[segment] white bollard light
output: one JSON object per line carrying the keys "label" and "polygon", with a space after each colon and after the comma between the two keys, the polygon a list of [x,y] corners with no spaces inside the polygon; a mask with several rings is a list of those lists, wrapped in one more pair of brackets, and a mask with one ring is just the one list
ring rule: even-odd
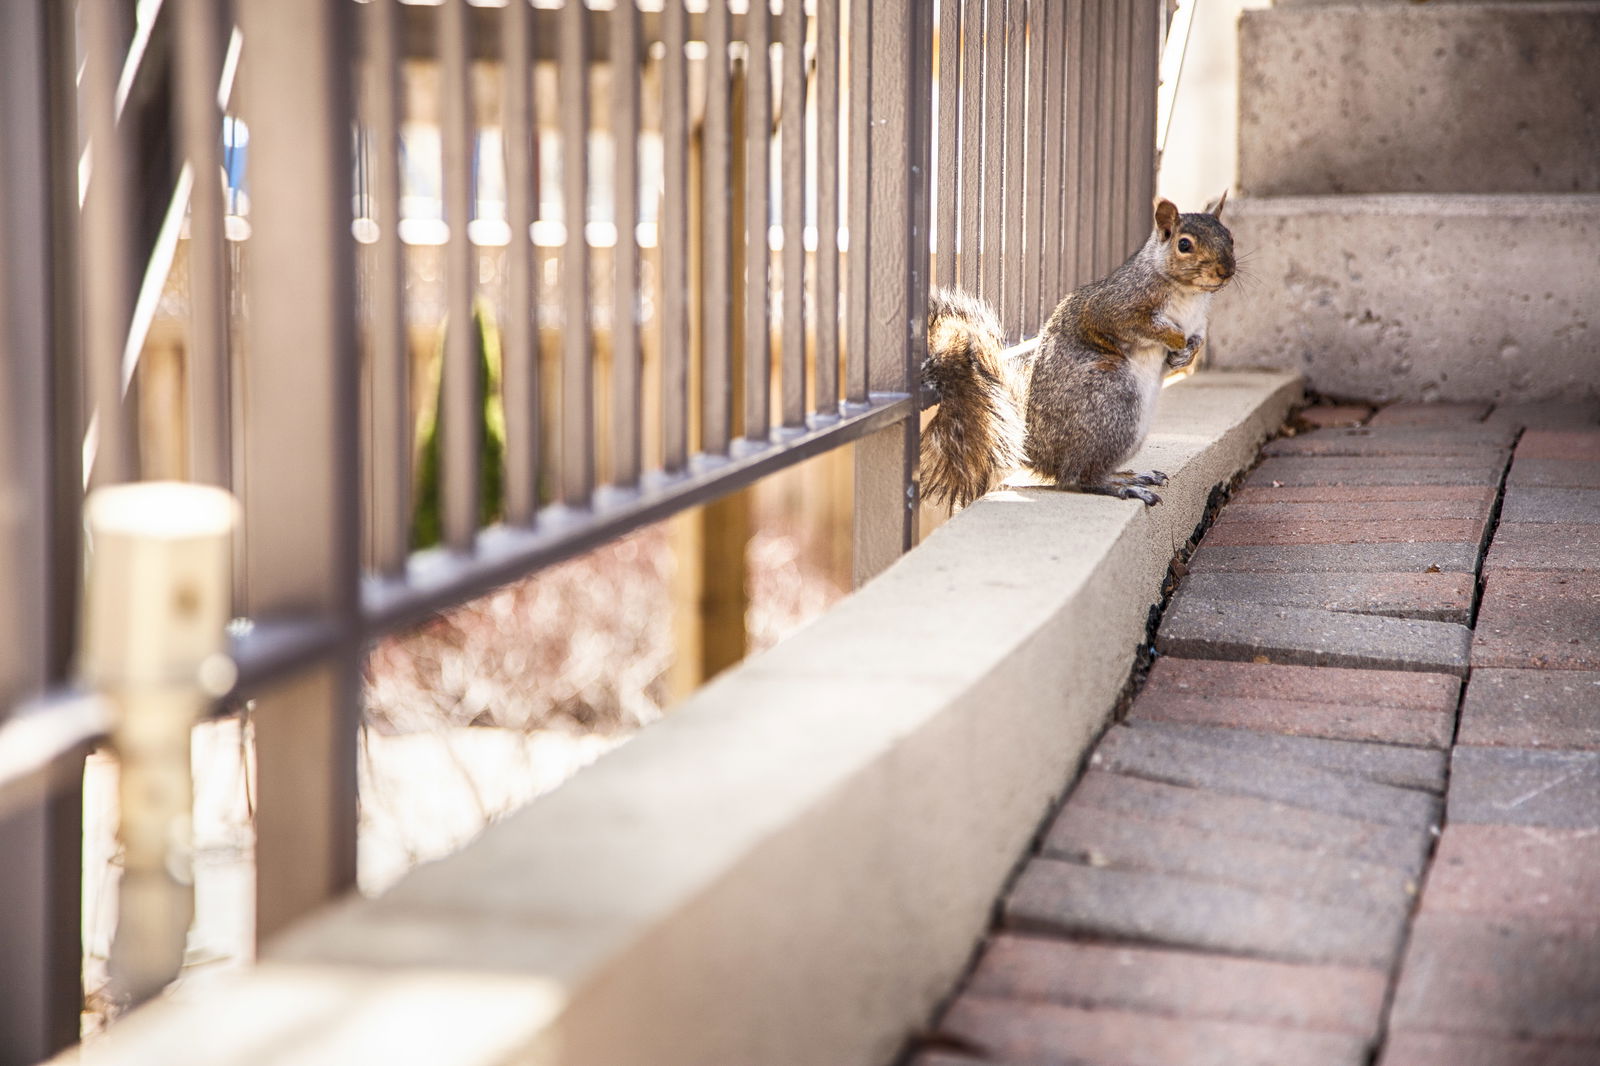
{"label": "white bollard light", "polygon": [[191,730],[213,700],[231,688],[235,670],[226,655],[226,626],[231,614],[232,535],[240,512],[232,494],[214,487],[171,482],[145,482],[106,487],[91,493],[85,507],[88,547],[80,670],[84,684],[104,694],[113,705],[112,741],[120,762],[121,840],[124,864],[119,896],[119,917],[109,963],[114,995],[135,1004],[155,995],[179,974],[193,913]]}

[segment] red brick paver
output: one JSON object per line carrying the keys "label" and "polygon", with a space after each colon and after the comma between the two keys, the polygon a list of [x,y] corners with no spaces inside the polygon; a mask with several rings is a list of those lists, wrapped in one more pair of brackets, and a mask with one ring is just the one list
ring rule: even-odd
{"label": "red brick paver", "polygon": [[1369,422],[1374,426],[1454,426],[1481,422],[1490,413],[1490,405],[1486,403],[1405,403],[1389,405],[1377,412]]}
{"label": "red brick paver", "polygon": [[1298,735],[1449,747],[1459,689],[1458,679],[1452,675],[1164,658],[1154,663],[1145,687],[1129,718],[1216,725]]}
{"label": "red brick paver", "polygon": [[[1353,485],[1345,484],[1305,485],[1273,484],[1269,483],[1247,483],[1236,490],[1230,499],[1230,507],[1239,504],[1306,502],[1331,504],[1348,503],[1399,503],[1423,501],[1472,501],[1488,507],[1499,497],[1497,487],[1490,485]],[[1224,508],[1223,517],[1229,512]]]}
{"label": "red brick paver", "polygon": [[1381,971],[1360,968],[1294,964],[1119,945],[1093,944],[1001,934],[986,947],[967,988],[976,995],[1048,1002],[1091,1010],[1142,1010],[1165,1015],[1369,1034],[1382,1006],[1388,980]]}
{"label": "red brick paver", "polygon": [[1600,835],[1589,829],[1568,830],[1517,826],[1484,825],[1450,825],[1445,828],[1430,871],[1423,911],[1537,918],[1595,919],[1600,902]]}
{"label": "red brick paver", "polygon": [[1600,670],[1600,573],[1553,573],[1518,571],[1497,571],[1488,575],[1472,648],[1473,667],[1525,667]]}
{"label": "red brick paver", "polygon": [[1312,521],[1296,518],[1219,522],[1206,536],[1207,546],[1257,545],[1354,544],[1441,542],[1459,542],[1476,543],[1482,539],[1485,528],[1484,519],[1414,519],[1403,522],[1364,519]]}
{"label": "red brick paver", "polygon": [[1573,920],[1430,911],[1425,906],[1415,923],[1393,1007],[1392,1029],[1554,1040],[1600,1040],[1600,919]]}
{"label": "red brick paver", "polygon": [[1193,1019],[1175,1019],[1139,1012],[1086,1010],[1043,1003],[991,1000],[969,995],[956,1000],[940,1025],[941,1031],[985,1050],[982,1062],[1011,1061],[1039,1066],[1289,1066],[1364,1066],[1369,1041],[1352,1034]]}
{"label": "red brick paver", "polygon": [[1475,669],[1462,702],[1458,744],[1531,748],[1600,749],[1600,671],[1567,671],[1519,669]]}
{"label": "red brick paver", "polygon": [[1502,521],[1496,529],[1493,541],[1484,563],[1485,572],[1508,570],[1527,570],[1565,572],[1600,572],[1600,523],[1510,523]]}
{"label": "red brick paver", "polygon": [[1600,1062],[1600,1041],[1577,1042],[1524,1040],[1475,1034],[1464,1036],[1430,1033],[1400,1032],[1391,1034],[1377,1066],[1594,1066]]}
{"label": "red brick paver", "polygon": [[1516,453],[1517,458],[1569,461],[1587,461],[1600,462],[1600,428],[1584,429],[1528,429],[1517,444]]}
{"label": "red brick paver", "polygon": [[1358,425],[1370,417],[1374,409],[1367,405],[1341,405],[1323,404],[1306,407],[1299,414],[1299,418],[1315,427],[1341,427]]}
{"label": "red brick paver", "polygon": [[1508,488],[1533,487],[1593,489],[1600,488],[1600,461],[1572,461],[1560,459],[1528,458],[1518,457],[1512,466],[1507,480]]}

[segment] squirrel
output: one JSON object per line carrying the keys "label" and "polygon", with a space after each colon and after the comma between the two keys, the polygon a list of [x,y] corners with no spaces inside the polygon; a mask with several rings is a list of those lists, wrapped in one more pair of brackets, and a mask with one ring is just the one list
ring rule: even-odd
{"label": "squirrel", "polygon": [[1227,193],[1200,213],[1181,213],[1169,199],[1155,201],[1153,230],[1146,242],[1109,276],[1074,290],[1059,303],[1044,326],[1036,350],[1007,360],[996,315],[982,300],[957,290],[936,290],[930,297],[928,355],[923,365],[923,384],[939,406],[923,432],[920,468],[925,497],[962,508],[997,485],[1018,465],[1026,466],[1063,489],[1159,504],[1161,498],[1148,487],[1166,484],[1165,473],[1117,471],[1144,443],[1165,370],[1189,365],[1204,342],[1210,300],[1236,273],[1231,233],[1220,221]]}

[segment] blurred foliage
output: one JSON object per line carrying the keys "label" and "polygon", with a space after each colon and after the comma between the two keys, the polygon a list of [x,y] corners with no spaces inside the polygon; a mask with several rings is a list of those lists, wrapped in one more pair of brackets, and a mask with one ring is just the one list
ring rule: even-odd
{"label": "blurred foliage", "polygon": [[[501,378],[502,359],[500,334],[490,306],[480,298],[473,309],[474,346],[478,372],[478,386],[482,400],[482,415],[474,430],[479,439],[480,461],[480,492],[479,523],[488,526],[503,516],[506,437]],[[447,318],[440,330],[437,344],[428,364],[430,402],[424,404],[417,429],[418,455],[411,538],[413,550],[434,546],[442,541],[441,443],[439,430],[443,399],[441,381],[447,333],[451,326]]]}

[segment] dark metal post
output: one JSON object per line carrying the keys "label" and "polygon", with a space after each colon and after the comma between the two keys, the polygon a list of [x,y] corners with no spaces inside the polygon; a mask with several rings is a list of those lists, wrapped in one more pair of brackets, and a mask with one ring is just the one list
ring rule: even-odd
{"label": "dark metal post", "polygon": [[[40,1],[0,4],[0,247],[6,248],[6,269],[0,272],[0,426],[0,496],[9,502],[0,512],[0,571],[6,574],[6,595],[0,599],[0,721],[9,716],[17,704],[63,676],[66,649],[59,646],[74,614],[72,601],[62,597],[55,551],[67,553],[67,569],[77,571],[75,528],[57,529],[56,483],[77,469],[53,470],[58,413],[75,433],[77,394],[54,395],[51,353],[71,359],[58,345],[54,306],[70,289],[53,290],[61,233],[52,233],[53,184],[63,179],[54,145],[52,85],[69,55],[51,50],[71,40]],[[81,756],[66,761],[36,804],[0,816],[0,944],[0,1066],[36,1062],[77,1040],[81,1005]],[[76,190],[75,169],[65,170]]]}
{"label": "dark metal post", "polygon": [[[872,393],[914,393],[923,350],[929,258],[929,125],[931,121],[931,5],[914,0],[878,0],[872,11],[870,259],[872,297],[868,315],[868,375]],[[913,544],[916,536],[918,419],[913,415],[858,442],[855,454],[855,582],[860,584],[889,565]]]}
{"label": "dark metal post", "polygon": [[357,730],[359,719],[359,645],[355,639],[359,566],[356,345],[352,221],[352,24],[358,9],[342,0],[241,0],[238,11],[249,53],[241,68],[252,146],[252,235],[246,337],[249,394],[244,505],[249,614],[258,619],[315,617],[333,626],[336,638],[305,671],[257,696],[255,712],[258,777],[257,860],[257,936],[262,939],[353,885],[355,879]]}

